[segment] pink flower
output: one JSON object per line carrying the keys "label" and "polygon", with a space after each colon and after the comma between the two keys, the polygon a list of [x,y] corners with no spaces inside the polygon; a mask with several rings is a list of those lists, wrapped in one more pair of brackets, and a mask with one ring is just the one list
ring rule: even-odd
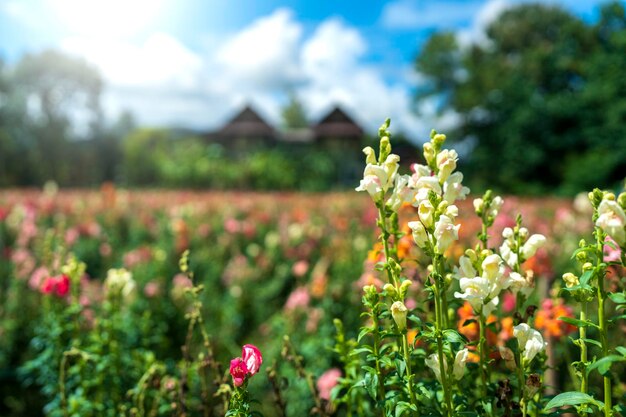
{"label": "pink flower", "polygon": [[310,301],[310,296],[308,291],[306,287],[299,287],[294,290],[289,296],[285,304],[284,309],[288,311],[293,311],[300,308],[306,308]]}
{"label": "pink flower", "polygon": [[331,368],[323,373],[317,380],[317,388],[319,392],[320,398],[329,401],[331,394],[331,390],[338,384],[338,380],[341,376],[341,371],[336,368]]}
{"label": "pink flower", "polygon": [[[605,244],[603,248],[604,258],[603,257],[604,262],[620,262],[621,258],[621,250],[618,244],[608,235],[604,241],[610,244]],[[613,247],[610,246],[612,243]]]}
{"label": "pink flower", "polygon": [[252,375],[256,374],[261,366],[263,359],[261,353],[257,347],[250,344],[245,344],[242,349],[242,357],[248,371]]}
{"label": "pink flower", "polygon": [[248,371],[245,361],[241,358],[236,358],[231,360],[230,365],[230,373],[233,379],[233,382],[236,387],[240,387],[244,383],[246,375],[247,375]]}

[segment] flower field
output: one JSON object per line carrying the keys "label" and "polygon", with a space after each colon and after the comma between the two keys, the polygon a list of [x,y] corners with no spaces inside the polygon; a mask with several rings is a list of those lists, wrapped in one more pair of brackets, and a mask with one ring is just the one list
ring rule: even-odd
{"label": "flower field", "polygon": [[[576,409],[580,414],[606,412],[605,386],[609,380],[613,416],[623,412],[626,395],[626,323],[619,317],[624,285],[623,255],[615,241],[601,239],[601,259],[579,239],[591,242],[600,199],[594,207],[585,195],[571,200],[484,196],[479,200],[460,189],[451,202],[433,186],[420,198],[418,185],[408,201],[394,201],[397,168],[368,157],[368,166],[359,192],[307,194],[147,191],[126,191],[107,184],[97,191],[9,190],[0,193],[0,416],[169,416],[250,415],[259,412],[267,416],[342,415],[546,415]],[[603,269],[603,298],[586,292],[588,264]],[[454,175],[446,162],[455,158],[435,148],[432,157],[443,184]],[[606,302],[606,328],[598,322],[598,304]],[[580,393],[551,400],[556,393]],[[404,179],[419,177],[419,167]]]}

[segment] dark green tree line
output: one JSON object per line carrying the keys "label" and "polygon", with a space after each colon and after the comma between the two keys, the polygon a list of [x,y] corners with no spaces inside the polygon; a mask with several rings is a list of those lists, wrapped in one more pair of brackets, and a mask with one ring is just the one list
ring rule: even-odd
{"label": "dark green tree line", "polygon": [[417,100],[435,96],[443,111],[452,110],[461,114],[461,123],[451,137],[466,142],[470,150],[464,170],[473,186],[481,189],[492,183],[503,191],[519,193],[538,193],[555,192],[570,194],[598,185],[609,187],[620,183],[626,176],[626,24],[624,4],[612,2],[602,7],[599,19],[594,24],[587,23],[559,7],[536,4],[521,5],[504,11],[486,30],[487,42],[464,47],[459,45],[454,34],[448,32],[434,33],[426,43],[416,61],[417,70],[428,77],[430,83],[418,91]]}

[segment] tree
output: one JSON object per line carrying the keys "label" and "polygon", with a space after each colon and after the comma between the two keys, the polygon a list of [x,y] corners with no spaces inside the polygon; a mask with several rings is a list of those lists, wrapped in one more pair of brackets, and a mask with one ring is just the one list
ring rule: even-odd
{"label": "tree", "polygon": [[605,7],[600,22],[591,26],[558,7],[530,4],[508,9],[486,29],[487,42],[461,48],[451,33],[436,33],[428,40],[416,62],[416,69],[431,79],[430,89],[422,89],[418,99],[431,95],[437,96],[443,109],[452,109],[462,115],[462,122],[452,137],[466,142],[472,149],[464,168],[472,185],[482,188],[489,182],[504,191],[520,193],[551,192],[573,193],[599,182],[607,187],[619,180],[625,169],[626,149],[615,141],[624,134],[624,76],[617,69],[624,61],[623,46],[624,32],[623,17],[624,7],[617,3]]}
{"label": "tree", "polygon": [[287,105],[283,108],[282,113],[283,124],[286,128],[291,129],[305,128],[308,127],[308,121],[302,104],[294,93],[289,93],[289,101]]}
{"label": "tree", "polygon": [[29,147],[28,151],[33,175],[32,181],[39,184],[51,178],[64,184],[75,178],[81,178],[72,167],[72,156],[79,156],[82,152],[76,149],[70,141],[77,138],[88,139],[96,139],[103,128],[103,123],[99,99],[103,84],[99,73],[82,59],[72,57],[56,51],[49,50],[37,54],[25,55],[16,66],[10,77],[14,87],[12,92],[14,99],[28,104],[26,117],[23,121],[19,139]]}

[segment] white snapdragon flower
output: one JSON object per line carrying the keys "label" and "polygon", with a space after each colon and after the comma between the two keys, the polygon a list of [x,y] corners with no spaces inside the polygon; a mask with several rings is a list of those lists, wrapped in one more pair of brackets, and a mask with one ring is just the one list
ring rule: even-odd
{"label": "white snapdragon flower", "polygon": [[[452,372],[453,376],[456,380],[460,380],[464,375],[469,352],[467,348],[466,348],[456,352]],[[433,371],[438,382],[442,383],[440,364],[437,353],[433,353],[425,359],[425,364]],[[448,361],[447,357],[444,357],[444,373],[447,373],[448,367]]]}
{"label": "white snapdragon flower", "polygon": [[455,292],[454,295],[456,298],[463,299],[469,302],[473,309],[477,312],[484,311],[483,306],[490,294],[491,290],[491,286],[489,280],[483,277],[464,278],[466,277],[460,279],[460,288],[463,293]]}
{"label": "white snapdragon flower", "polygon": [[400,301],[396,301],[391,305],[390,309],[393,319],[397,326],[400,331],[403,331],[406,327],[407,316],[408,310],[404,303]]}
{"label": "white snapdragon flower", "polygon": [[423,177],[427,177],[431,176],[431,171],[429,167],[427,166],[415,163],[411,165],[411,169],[413,173],[412,176],[413,179],[416,183],[419,178]]}
{"label": "white snapdragon flower", "polygon": [[610,236],[622,247],[626,242],[626,215],[623,209],[616,201],[612,200],[602,199],[598,208],[598,218],[595,225],[599,227]]}
{"label": "white snapdragon flower", "polygon": [[[434,372],[435,376],[439,383],[441,383],[442,382],[440,365],[437,354],[434,353],[430,355],[425,359],[425,364]],[[447,368],[447,364],[445,360],[444,361],[444,368]]]}
{"label": "white snapdragon flower", "polygon": [[458,200],[464,200],[469,193],[469,188],[462,185],[463,175],[461,172],[456,172],[451,174],[445,182],[443,186],[443,196],[444,200],[451,204]]}
{"label": "white snapdragon flower", "polygon": [[490,284],[490,297],[494,297],[498,295],[502,289],[508,288],[510,284],[509,278],[505,275],[505,269],[502,260],[498,254],[493,254],[486,257],[483,261],[481,266],[483,271],[482,276],[488,280]]}
{"label": "white snapdragon flower", "polygon": [[499,251],[502,258],[506,263],[509,267],[514,268],[518,263],[518,257],[513,248],[515,244],[514,239],[514,233],[512,228],[506,226],[502,233],[504,240],[501,246]]}
{"label": "white snapdragon flower", "polygon": [[489,215],[495,218],[498,214],[503,205],[504,201],[500,196],[495,196],[492,200],[490,207],[490,211]]}
{"label": "white snapdragon flower", "polygon": [[444,213],[447,216],[453,219],[457,217],[458,217],[458,212],[459,214],[458,207],[455,205],[449,205],[446,209]]}
{"label": "white snapdragon flower", "polygon": [[434,219],[435,209],[429,200],[424,200],[419,203],[418,210],[418,215],[424,226],[428,228],[432,227],[434,223]]}
{"label": "white snapdragon flower", "polygon": [[372,198],[376,201],[382,198],[381,192],[386,191],[384,187],[387,183],[388,178],[385,169],[381,166],[373,164],[367,164],[365,168],[363,178],[360,182],[359,186],[354,189],[357,191],[367,191]]}
{"label": "white snapdragon flower", "polygon": [[388,201],[387,205],[388,204],[392,211],[397,212],[403,203],[412,203],[415,197],[416,190],[411,186],[412,178],[408,175],[397,175],[395,185],[391,196]]}
{"label": "white snapdragon flower", "polygon": [[461,256],[459,259],[459,267],[457,270],[457,278],[469,278],[477,276],[477,271],[473,266],[471,261],[469,257],[465,256]]}
{"label": "white snapdragon flower", "polygon": [[456,353],[455,358],[453,370],[453,375],[455,379],[460,380],[463,376],[465,372],[466,364],[469,354],[468,348],[464,348]]}
{"label": "white snapdragon flower", "polygon": [[407,224],[412,231],[412,235],[415,242],[420,248],[424,248],[429,241],[429,239],[425,228],[421,221],[412,221]]}
{"label": "white snapdragon flower", "polygon": [[125,298],[131,297],[134,293],[136,288],[136,284],[132,277],[132,273],[123,268],[118,269],[108,269],[107,276],[104,282],[104,286],[109,293],[113,292],[121,294]]}
{"label": "white snapdragon flower", "polygon": [[514,337],[517,338],[519,346],[523,353],[523,357],[527,363],[531,362],[534,357],[545,348],[546,345],[540,332],[531,328],[527,323],[522,323],[514,327]]}
{"label": "white snapdragon flower", "polygon": [[414,206],[418,206],[421,202],[428,199],[429,192],[432,191],[437,195],[441,195],[442,191],[441,186],[437,177],[433,176],[423,176],[416,180],[415,185],[417,191],[415,199]]}
{"label": "white snapdragon flower", "polygon": [[449,177],[456,167],[458,159],[458,155],[456,151],[446,149],[441,151],[437,154],[436,161],[438,169],[439,169],[438,174],[439,181],[442,183],[446,181]]}
{"label": "white snapdragon flower", "polygon": [[528,271],[526,278],[520,274],[516,272],[511,272],[509,275],[509,288],[515,296],[520,293],[527,298],[533,291],[532,271]]}
{"label": "white snapdragon flower", "polygon": [[387,175],[387,182],[385,185],[385,190],[391,187],[395,180],[395,177],[397,173],[399,166],[400,157],[395,154],[391,154],[387,156],[385,161],[382,165]]}
{"label": "white snapdragon flower", "polygon": [[523,245],[521,249],[521,252],[524,258],[524,259],[528,259],[535,255],[538,249],[544,246],[546,242],[545,236],[538,234],[532,234],[528,239]]}
{"label": "white snapdragon flower", "polygon": [[458,240],[458,231],[461,225],[454,225],[454,224],[451,218],[445,215],[441,215],[439,219],[435,225],[434,235],[437,240],[436,245],[436,253],[443,254],[447,248],[451,245],[454,240]]}

